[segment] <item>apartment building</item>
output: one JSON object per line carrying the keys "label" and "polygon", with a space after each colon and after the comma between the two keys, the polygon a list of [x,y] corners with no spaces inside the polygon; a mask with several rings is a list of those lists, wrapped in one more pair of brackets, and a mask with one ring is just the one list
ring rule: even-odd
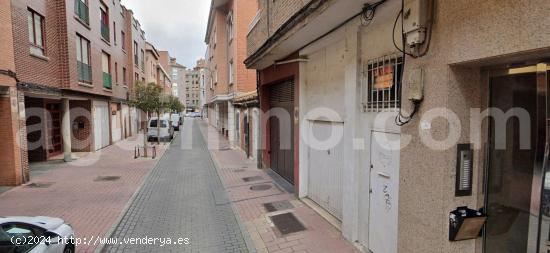
{"label": "apartment building", "polygon": [[165,68],[161,64],[161,60],[165,66],[169,66],[168,62],[168,53],[164,51],[163,55],[162,59],[160,52],[163,52],[163,51],[158,51],[152,43],[146,42],[145,53],[145,83],[154,83],[163,88],[164,94],[172,94],[172,81],[170,76]]}
{"label": "apartment building", "polygon": [[[274,1],[262,0],[256,17],[249,27],[246,66],[258,70],[260,107],[266,124],[261,129],[261,160],[264,168],[270,168],[294,184],[298,196],[321,212],[337,221],[343,236],[365,252],[383,253],[406,252],[547,252],[550,227],[546,160],[548,140],[547,115],[550,35],[541,31],[550,3],[546,1],[462,1],[418,0],[357,1],[289,0]],[[459,239],[456,235],[461,223],[459,211],[464,205],[473,210],[465,216],[473,222],[469,235]],[[285,112],[274,118],[273,111]]]}
{"label": "apartment building", "polygon": [[[1,115],[6,118],[4,122],[11,122],[2,132],[7,143],[12,142],[14,149],[5,152],[8,166],[3,166],[0,170],[0,185],[16,185],[26,182],[30,179],[28,166],[29,162],[57,159],[72,160],[73,156],[72,152],[89,152],[99,150],[136,132],[138,127],[131,123],[137,121],[137,113],[133,116],[127,104],[132,85],[126,82],[128,67],[133,60],[125,51],[125,35],[131,38],[136,31],[143,37],[143,32],[137,24],[133,30],[127,30],[127,24],[135,21],[132,12],[122,6],[119,0],[111,1],[87,1],[81,0],[48,2],[50,1],[24,1],[15,0],[1,2],[4,33],[2,37],[2,71],[3,99],[11,103],[3,105]],[[143,72],[135,70],[138,76]]]}
{"label": "apartment building", "polygon": [[171,73],[172,87],[173,95],[177,97],[184,106],[185,104],[185,92],[184,94],[185,86],[186,72],[187,68],[184,66],[178,63],[176,58],[170,58],[169,71],[170,75]]}
{"label": "apartment building", "polygon": [[210,82],[210,87],[206,92],[206,98],[208,105],[209,122],[228,138],[233,145],[237,139],[236,130],[235,110],[233,103],[233,99],[241,93],[252,91],[256,89],[256,78],[255,71],[247,70],[243,63],[246,56],[246,34],[248,25],[252,20],[257,11],[258,5],[257,1],[248,1],[214,0],[211,5],[205,41],[207,45],[207,68],[210,73],[208,78]]}
{"label": "apartment building", "polygon": [[204,83],[204,78],[205,62],[203,58],[197,61],[196,66],[192,69],[187,70],[185,74],[185,84],[183,92],[184,92],[184,99],[187,112],[202,112],[202,102],[201,98],[202,94],[204,94],[201,88],[201,83]]}

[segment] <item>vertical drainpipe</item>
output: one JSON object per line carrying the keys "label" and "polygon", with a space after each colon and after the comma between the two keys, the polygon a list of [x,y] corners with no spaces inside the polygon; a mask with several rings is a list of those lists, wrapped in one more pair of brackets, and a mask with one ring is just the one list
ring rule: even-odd
{"label": "vertical drainpipe", "polygon": [[261,169],[263,169],[262,162],[263,158],[262,147],[263,143],[262,138],[263,140],[262,134],[264,130],[262,127],[262,110],[261,103],[262,99],[261,98],[260,88],[261,82],[260,77],[260,73],[257,69],[256,72],[256,88],[258,100],[258,123],[258,142],[257,159],[257,167]]}

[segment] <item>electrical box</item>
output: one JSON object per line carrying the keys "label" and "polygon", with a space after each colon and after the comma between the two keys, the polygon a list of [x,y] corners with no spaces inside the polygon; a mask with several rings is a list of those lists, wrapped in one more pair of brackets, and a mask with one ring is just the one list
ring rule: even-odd
{"label": "electrical box", "polygon": [[419,68],[415,68],[417,69],[412,69],[409,73],[408,80],[407,85],[408,83],[408,100],[412,102],[419,102],[423,100],[424,78],[424,74],[423,69]]}
{"label": "electrical box", "polygon": [[427,27],[428,19],[428,0],[414,0],[406,3],[405,7],[403,11],[403,33],[405,34],[407,43],[410,47],[414,47],[421,44],[425,42],[426,36]]}

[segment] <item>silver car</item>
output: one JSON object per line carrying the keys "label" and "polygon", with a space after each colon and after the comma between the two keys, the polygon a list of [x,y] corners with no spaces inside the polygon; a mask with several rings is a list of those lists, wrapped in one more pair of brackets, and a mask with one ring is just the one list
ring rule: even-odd
{"label": "silver car", "polygon": [[0,217],[0,252],[5,253],[71,253],[75,252],[74,233],[72,227],[63,220],[59,218],[45,217],[41,216],[35,217],[26,217],[21,216],[17,217]]}

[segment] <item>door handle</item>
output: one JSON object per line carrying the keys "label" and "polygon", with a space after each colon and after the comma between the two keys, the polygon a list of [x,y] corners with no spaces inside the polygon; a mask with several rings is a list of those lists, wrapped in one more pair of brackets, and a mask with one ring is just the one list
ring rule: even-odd
{"label": "door handle", "polygon": [[391,176],[389,174],[382,172],[377,172],[378,175],[385,178],[390,178]]}

